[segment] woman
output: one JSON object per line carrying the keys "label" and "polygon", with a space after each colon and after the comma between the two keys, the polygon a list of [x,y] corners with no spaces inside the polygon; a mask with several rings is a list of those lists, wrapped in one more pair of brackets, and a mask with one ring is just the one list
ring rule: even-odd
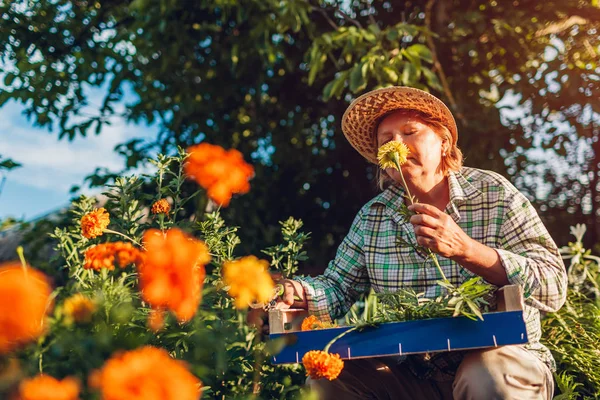
{"label": "woman", "polygon": [[[304,309],[324,320],[342,317],[360,296],[372,287],[377,292],[411,288],[432,299],[441,294],[436,268],[422,267],[425,259],[413,249],[416,244],[429,248],[436,254],[446,277],[456,286],[476,274],[495,286],[515,284],[523,288],[525,303],[524,315],[530,343],[524,346],[509,346],[464,352],[439,353],[427,361],[421,356],[409,356],[407,361],[399,363],[393,358],[385,358],[347,361],[340,377],[335,381],[320,380],[308,382],[325,398],[350,399],[378,398],[427,399],[551,399],[553,394],[552,371],[554,362],[548,349],[540,343],[540,312],[556,312],[565,302],[567,279],[564,265],[555,244],[528,200],[502,176],[492,172],[462,166],[462,155],[457,146],[457,127],[451,112],[439,99],[418,89],[403,87],[392,87],[372,91],[356,99],[345,112],[341,128],[353,147],[370,162],[377,164],[377,148],[389,141],[403,142],[409,149],[408,160],[401,168],[407,187],[418,202],[408,207],[417,213],[406,223],[397,211],[406,191],[398,171],[389,168],[383,172],[381,182],[385,189],[360,210],[333,260],[322,276],[284,281],[283,304]],[[407,245],[396,244],[399,235]]]}

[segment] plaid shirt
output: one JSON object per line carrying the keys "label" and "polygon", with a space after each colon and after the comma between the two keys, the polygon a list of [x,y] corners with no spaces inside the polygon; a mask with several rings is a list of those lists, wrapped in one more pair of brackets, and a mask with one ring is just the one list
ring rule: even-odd
{"label": "plaid shirt", "polygon": [[[555,365],[551,352],[539,342],[541,335],[540,312],[556,312],[566,300],[567,277],[564,264],[556,246],[530,202],[505,178],[494,172],[464,167],[459,173],[453,172],[449,174],[450,201],[445,210],[470,237],[496,250],[510,282],[523,288],[525,302],[524,315],[529,341],[525,346],[554,371]],[[411,288],[418,293],[423,292],[427,298],[440,296],[442,288],[435,281],[441,278],[433,264],[415,251],[411,245],[417,245],[412,223],[406,222],[397,211],[404,200],[404,188],[392,185],[366,204],[358,213],[347,235],[339,247],[335,258],[321,276],[299,278],[305,290],[310,313],[324,320],[336,319],[344,315],[361,295],[371,288],[376,292],[394,292],[401,288]],[[450,282],[457,285],[475,275],[452,260],[437,256],[443,271]],[[430,360],[442,357],[441,362],[445,367],[456,368],[461,359],[451,362],[451,353],[441,353]],[[407,245],[397,245],[397,237],[401,238]]]}

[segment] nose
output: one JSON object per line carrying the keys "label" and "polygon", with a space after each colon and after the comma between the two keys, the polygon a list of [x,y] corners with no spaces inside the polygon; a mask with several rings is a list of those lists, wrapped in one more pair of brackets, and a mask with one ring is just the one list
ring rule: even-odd
{"label": "nose", "polygon": [[403,138],[403,134],[399,132],[394,132],[392,136],[392,140],[399,142],[404,142]]}

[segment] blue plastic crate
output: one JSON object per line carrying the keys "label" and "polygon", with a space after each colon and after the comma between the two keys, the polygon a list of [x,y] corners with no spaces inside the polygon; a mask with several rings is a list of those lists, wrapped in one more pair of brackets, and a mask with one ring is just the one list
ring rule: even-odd
{"label": "blue plastic crate", "polygon": [[[351,332],[339,339],[330,347],[329,352],[339,354],[342,359],[349,359],[447,351],[494,347],[505,345],[526,344],[528,340],[522,309],[515,311],[506,311],[486,313],[483,321],[474,321],[464,317],[439,318],[404,322],[385,323],[373,328]],[[271,339],[285,337],[287,345],[280,353],[271,359],[274,364],[296,363],[301,361],[305,353],[312,350],[322,350],[331,340],[350,327],[341,327],[328,329],[270,334]]]}

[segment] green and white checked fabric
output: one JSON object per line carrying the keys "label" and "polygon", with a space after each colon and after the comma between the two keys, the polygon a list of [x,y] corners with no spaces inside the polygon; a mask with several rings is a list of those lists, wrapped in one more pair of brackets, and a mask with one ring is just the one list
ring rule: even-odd
{"label": "green and white checked fabric", "polygon": [[[445,210],[470,237],[496,250],[506,271],[510,283],[519,285],[523,288],[525,300],[524,316],[530,343],[526,347],[554,370],[554,361],[549,350],[541,344],[540,312],[554,312],[562,306],[566,299],[567,279],[565,267],[556,246],[530,202],[505,178],[494,172],[465,167],[460,172],[449,174],[450,202]],[[392,292],[402,288],[411,288],[429,298],[434,298],[441,294],[441,287],[434,282],[440,278],[435,267],[424,255],[418,254],[410,244],[417,245],[413,228],[397,211],[404,200],[404,188],[392,185],[369,202],[358,213],[347,235],[339,247],[335,258],[321,276],[298,278],[305,289],[310,313],[324,320],[336,319],[343,316],[361,295],[371,288],[376,292]],[[456,285],[475,275],[454,261],[437,256],[446,278]],[[397,244],[397,236],[409,244],[403,245]]]}

